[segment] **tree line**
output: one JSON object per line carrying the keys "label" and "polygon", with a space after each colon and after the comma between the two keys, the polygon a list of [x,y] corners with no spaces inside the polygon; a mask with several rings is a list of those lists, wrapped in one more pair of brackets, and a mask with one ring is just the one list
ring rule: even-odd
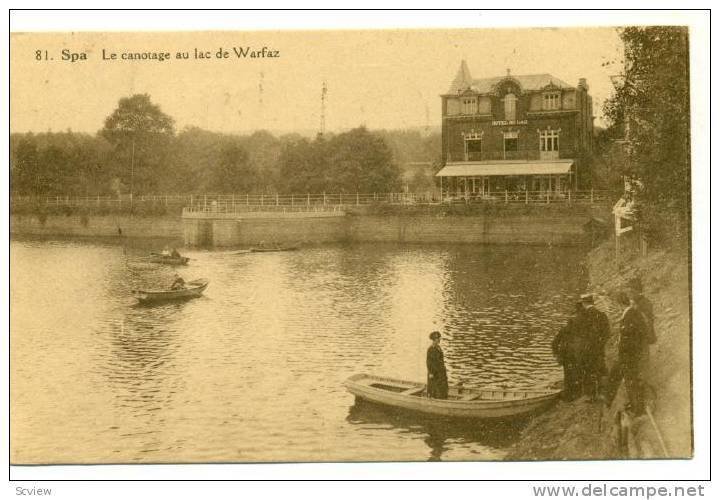
{"label": "tree line", "polygon": [[[439,154],[439,133],[422,135],[419,131],[370,131],[363,127],[336,134],[328,134],[311,139],[295,134],[276,136],[266,131],[258,131],[250,135],[223,134],[189,126],[177,132],[172,118],[163,112],[146,93],[120,99],[116,109],[107,117],[103,128],[95,135],[74,132],[16,133],[11,135],[11,193],[25,195],[73,195],[82,196],[166,193],[196,193],[389,192],[401,189],[409,180],[403,181],[401,165],[407,162],[437,162]],[[411,183],[422,185],[433,182],[430,175],[428,179],[409,179]]]}
{"label": "tree line", "polygon": [[629,181],[626,196],[631,198],[635,206],[640,227],[646,235],[653,239],[679,235],[689,229],[690,205],[690,146],[689,41],[687,28],[671,26],[625,27],[619,32],[624,45],[623,71],[614,81],[616,94],[604,104],[604,113],[610,123],[607,136],[615,138],[603,151],[602,158],[612,171],[622,175]]}

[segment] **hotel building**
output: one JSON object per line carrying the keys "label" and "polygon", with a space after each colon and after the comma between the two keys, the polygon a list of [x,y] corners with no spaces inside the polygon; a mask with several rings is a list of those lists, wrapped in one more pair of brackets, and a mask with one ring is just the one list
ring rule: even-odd
{"label": "hotel building", "polygon": [[586,80],[581,77],[577,86],[573,86],[549,74],[511,75],[509,69],[505,76],[477,79],[472,78],[464,60],[460,67],[447,93],[442,96],[442,169],[437,173],[444,196],[477,199],[501,196],[550,196],[563,198],[571,195],[570,191],[590,188],[589,160],[593,147],[592,99],[589,94]]}

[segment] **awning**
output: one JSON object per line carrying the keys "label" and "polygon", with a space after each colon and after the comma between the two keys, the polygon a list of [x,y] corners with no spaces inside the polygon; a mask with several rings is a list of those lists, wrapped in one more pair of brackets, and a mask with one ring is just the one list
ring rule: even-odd
{"label": "awning", "polygon": [[449,163],[435,175],[439,177],[461,177],[484,176],[502,176],[525,175],[560,175],[569,173],[575,160],[569,160],[538,162],[498,162],[494,163],[474,162]]}

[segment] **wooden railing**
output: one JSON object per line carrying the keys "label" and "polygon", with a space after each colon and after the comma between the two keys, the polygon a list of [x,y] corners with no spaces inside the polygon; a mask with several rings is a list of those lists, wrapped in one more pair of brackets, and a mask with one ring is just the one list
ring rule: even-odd
{"label": "wooden railing", "polygon": [[64,196],[43,196],[39,197],[19,196],[11,196],[11,208],[28,206],[67,207],[100,207],[129,208],[133,206],[160,206],[180,208],[188,207],[192,210],[204,211],[223,210],[239,211],[244,210],[263,210],[270,211],[277,207],[298,211],[337,206],[343,207],[380,204],[401,205],[420,204],[487,203],[511,203],[544,204],[554,203],[583,204],[603,203],[609,201],[609,194],[604,191],[591,190],[581,191],[496,191],[481,193],[474,193],[458,191],[448,192],[444,190],[442,198],[438,190],[421,193],[376,193],[264,194],[197,194],[183,195],[89,196],[84,197]]}

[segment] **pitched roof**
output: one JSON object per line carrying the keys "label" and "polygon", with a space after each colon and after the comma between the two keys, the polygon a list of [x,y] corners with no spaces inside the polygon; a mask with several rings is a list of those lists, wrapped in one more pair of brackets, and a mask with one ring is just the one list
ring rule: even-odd
{"label": "pitched roof", "polygon": [[451,92],[456,89],[454,93],[458,92],[457,91],[466,89],[472,86],[473,81],[471,76],[467,65],[465,60],[462,60],[460,67],[451,85]]}
{"label": "pitched roof", "polygon": [[447,94],[456,94],[462,91],[469,89],[478,93],[489,93],[493,91],[496,84],[504,79],[509,78],[517,80],[523,90],[527,91],[540,90],[551,83],[556,86],[562,88],[574,88],[573,86],[549,74],[517,75],[501,76],[478,79],[472,79],[466,64],[463,60],[457,74],[450,87]]}

